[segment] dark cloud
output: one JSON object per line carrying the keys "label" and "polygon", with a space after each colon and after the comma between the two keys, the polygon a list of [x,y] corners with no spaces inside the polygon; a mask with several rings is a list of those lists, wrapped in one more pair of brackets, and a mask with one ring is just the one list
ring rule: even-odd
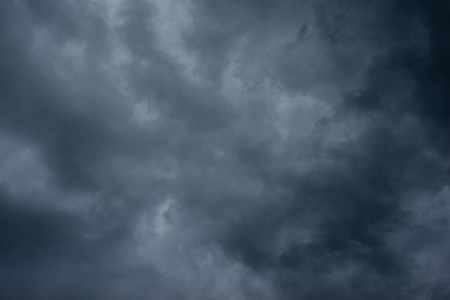
{"label": "dark cloud", "polygon": [[0,299],[448,299],[449,233],[449,101],[449,1],[253,1],[178,1],[124,0],[42,1],[10,0],[0,5]]}

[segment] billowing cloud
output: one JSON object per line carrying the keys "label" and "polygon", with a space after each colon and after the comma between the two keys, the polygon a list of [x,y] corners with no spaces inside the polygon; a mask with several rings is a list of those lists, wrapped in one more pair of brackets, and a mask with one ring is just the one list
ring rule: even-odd
{"label": "billowing cloud", "polygon": [[352,1],[314,1],[96,0],[5,0],[0,5],[0,299],[231,299],[448,299],[450,234],[449,131],[450,41],[448,33],[450,9],[449,1]]}

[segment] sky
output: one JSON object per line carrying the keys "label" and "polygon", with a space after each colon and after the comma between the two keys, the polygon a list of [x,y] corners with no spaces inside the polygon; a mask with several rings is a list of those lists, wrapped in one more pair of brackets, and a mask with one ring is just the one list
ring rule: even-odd
{"label": "sky", "polygon": [[104,300],[198,300],[323,300],[327,299],[440,300],[450,299],[450,99],[450,1],[444,0],[90,0],[5,0],[0,2],[0,298],[4,300]]}

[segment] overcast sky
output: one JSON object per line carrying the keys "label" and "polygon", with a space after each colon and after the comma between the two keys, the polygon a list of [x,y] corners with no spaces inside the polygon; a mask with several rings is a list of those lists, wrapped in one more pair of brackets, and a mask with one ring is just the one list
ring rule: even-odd
{"label": "overcast sky", "polygon": [[441,0],[6,0],[0,1],[0,298],[4,300],[178,300],[302,300],[349,299],[442,300],[450,298],[450,65],[450,1]]}

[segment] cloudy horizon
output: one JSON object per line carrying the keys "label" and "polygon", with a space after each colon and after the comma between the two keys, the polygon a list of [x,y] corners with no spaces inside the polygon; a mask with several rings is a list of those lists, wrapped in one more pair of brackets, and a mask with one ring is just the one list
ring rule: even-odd
{"label": "cloudy horizon", "polygon": [[307,299],[393,299],[442,300],[450,298],[450,201],[450,2],[446,0],[340,0],[78,0],[5,0],[0,2],[0,298],[6,300],[39,299],[140,299],[294,300]]}

